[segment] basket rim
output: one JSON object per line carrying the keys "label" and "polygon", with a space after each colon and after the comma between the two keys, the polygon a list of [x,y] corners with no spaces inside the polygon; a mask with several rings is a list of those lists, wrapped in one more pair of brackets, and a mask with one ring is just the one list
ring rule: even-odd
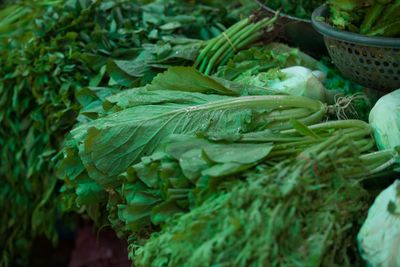
{"label": "basket rim", "polygon": [[[295,20],[295,21],[307,23],[312,24],[312,22],[311,18],[309,19],[305,19],[296,17],[280,12],[279,15],[281,17],[287,18],[291,20]],[[278,12],[278,11],[271,8],[267,6],[263,5],[262,8],[274,14],[275,16]]]}
{"label": "basket rim", "polygon": [[317,31],[326,37],[329,37],[338,40],[346,41],[352,43],[370,46],[380,47],[395,48],[400,48],[400,38],[380,37],[372,37],[346,31],[342,31],[334,27],[319,18],[326,18],[327,16],[328,8],[326,4],[324,4],[313,11],[312,15],[312,24]]}

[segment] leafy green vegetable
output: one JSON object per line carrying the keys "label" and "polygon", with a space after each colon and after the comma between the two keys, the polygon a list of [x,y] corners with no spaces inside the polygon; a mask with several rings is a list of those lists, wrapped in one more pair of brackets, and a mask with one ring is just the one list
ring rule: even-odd
{"label": "leafy green vegetable", "polygon": [[340,29],[358,33],[370,36],[375,36],[396,37],[400,36],[400,21],[399,17],[400,13],[400,0],[367,0],[363,1],[357,0],[329,0],[330,14],[330,20],[332,24]]}
{"label": "leafy green vegetable", "polygon": [[[238,82],[263,87],[271,88],[292,95],[304,96],[319,100],[323,102],[328,102],[327,100],[329,92],[325,88],[322,83],[324,74],[318,71],[313,71],[304,67],[299,66],[295,66],[279,70],[273,69],[267,72],[263,72],[256,75],[247,77],[243,76],[237,79]],[[329,102],[334,102],[333,100]]]}
{"label": "leafy green vegetable", "polygon": [[[55,242],[57,238],[55,221],[61,216],[62,201],[58,199],[57,192],[59,187],[53,170],[65,136],[76,122],[80,110],[84,116],[79,117],[79,122],[94,119],[102,110],[101,105],[105,97],[116,92],[121,88],[107,68],[109,61],[135,58],[144,50],[153,50],[159,58],[166,58],[175,46],[213,38],[244,16],[249,16],[251,9],[235,9],[242,5],[237,1],[223,4],[218,1],[210,1],[208,5],[199,5],[185,1],[132,1],[128,0],[114,1],[69,0],[65,1],[39,0],[31,1],[25,0],[2,7],[0,14],[0,123],[1,168],[0,199],[2,210],[0,232],[0,266],[26,265],[31,244],[36,236],[43,235]],[[86,192],[98,192],[98,186],[87,180],[78,191],[82,201],[92,200],[92,196]],[[156,67],[149,74],[137,77],[137,84],[145,85],[158,73],[165,69]],[[184,50],[181,57],[187,57]]]}
{"label": "leafy green vegetable", "polygon": [[369,117],[369,121],[374,130],[374,133],[378,148],[383,149],[394,148],[400,145],[400,121],[398,116],[400,109],[400,90],[396,90],[380,98],[371,111]]}
{"label": "leafy green vegetable", "polygon": [[369,210],[367,219],[362,226],[357,238],[360,251],[363,258],[367,262],[369,266],[397,266],[400,262],[400,257],[398,251],[400,239],[400,182],[398,179],[390,186],[380,193]]}
{"label": "leafy green vegetable", "polygon": [[218,67],[224,64],[237,52],[258,41],[263,37],[264,31],[272,27],[276,18],[262,17],[260,15],[241,20],[214,38],[206,41],[185,39],[171,39],[169,43],[162,45],[158,44],[154,45],[144,45],[140,51],[131,59],[127,58],[122,60],[116,59],[108,61],[107,70],[112,78],[111,83],[116,83],[128,87],[141,86],[151,81],[156,74],[174,65],[179,65],[183,66],[194,65],[199,71],[208,75],[213,74]]}
{"label": "leafy green vegetable", "polygon": [[[67,208],[88,212],[90,216],[100,224],[112,223],[117,231],[122,232],[132,227],[128,232],[140,230],[152,220],[161,223],[170,216],[163,213],[171,209],[170,214],[188,207],[188,194],[194,186],[207,181],[194,174],[202,171],[209,175],[226,175],[244,171],[258,162],[242,164],[236,161],[212,165],[206,171],[199,149],[184,149],[190,152],[182,172],[188,178],[179,179],[180,168],[174,160],[160,167],[159,161],[170,155],[163,152],[153,154],[170,134],[202,135],[212,139],[237,141],[243,133],[268,130],[263,134],[246,136],[249,140],[280,144],[271,152],[274,157],[299,153],[311,144],[317,142],[305,125],[318,123],[335,108],[321,102],[300,96],[276,95],[276,91],[251,87],[219,78],[202,75],[192,67],[173,67],[164,73],[158,75],[151,84],[144,87],[131,89],[106,97],[102,105],[104,110],[96,114],[90,114],[90,120],[82,118],[80,123],[71,131],[64,148],[64,157],[60,162],[58,175],[65,181],[63,192],[64,203]],[[342,131],[353,131],[352,138],[361,138],[357,144],[362,151],[370,149],[373,145],[372,141],[362,139],[371,131],[361,121],[360,132],[354,129],[353,121],[326,124],[326,128],[317,126],[310,127],[324,140],[335,129]],[[160,191],[156,177],[151,177],[159,172],[158,168],[165,169],[165,177],[173,177],[173,182],[166,178],[165,187]],[[178,206],[167,197],[159,198],[164,189],[177,199],[179,195],[182,201]],[[140,172],[142,177],[150,177],[151,183],[136,183],[134,172]],[[287,129],[297,129],[294,133],[290,132],[281,136],[268,131],[280,131]],[[131,203],[123,209],[124,201]],[[169,188],[168,184],[174,184],[174,188]],[[293,138],[292,133],[300,139]],[[143,164],[136,168],[135,164]]]}
{"label": "leafy green vegetable", "polygon": [[136,266],[264,266],[268,264],[275,266],[352,266],[362,264],[354,245],[355,234],[363,218],[368,206],[368,195],[355,176],[359,177],[371,173],[369,163],[362,160],[350,139],[338,134],[317,145],[311,147],[295,157],[284,160],[277,164],[267,162],[258,166],[245,174],[246,180],[237,182],[226,191],[220,192],[186,214],[170,219],[160,233],[153,235],[141,248],[132,243],[130,252]]}
{"label": "leafy green vegetable", "polygon": [[[127,173],[127,181],[123,185],[131,189],[122,193],[127,203],[119,206],[120,219],[124,221],[127,229],[131,232],[137,231],[151,223],[156,224],[161,224],[173,214],[171,210],[167,216],[163,207],[168,203],[170,207],[175,207],[175,212],[182,212],[196,206],[207,198],[218,192],[218,188],[225,187],[227,183],[243,178],[246,171],[260,164],[270,164],[277,163],[285,158],[294,157],[309,147],[322,142],[337,134],[344,134],[348,138],[352,138],[356,147],[364,152],[370,150],[373,146],[373,142],[370,137],[370,126],[362,121],[326,122],[308,127],[297,121],[293,121],[293,127],[296,131],[277,133],[270,131],[257,132],[239,135],[212,136],[213,141],[189,135],[174,135],[164,139],[160,147],[151,156],[143,157],[139,163],[132,165]],[[149,191],[153,192],[151,202],[142,201],[138,204],[135,197]],[[147,205],[146,210],[138,213],[138,205],[142,206]],[[132,210],[137,210],[135,216],[131,216]]]}
{"label": "leafy green vegetable", "polygon": [[[68,146],[76,152],[66,154],[61,169],[61,176],[70,180],[76,179],[84,170],[83,165],[89,176],[98,183],[106,187],[120,183],[115,177],[124,171],[132,164],[138,161],[141,157],[153,152],[162,139],[171,134],[176,133],[194,134],[199,132],[211,134],[225,134],[246,132],[267,129],[286,129],[291,127],[286,118],[296,118],[305,123],[310,124],[320,121],[327,112],[327,107],[320,102],[301,97],[285,96],[251,96],[235,98],[218,96],[213,100],[200,104],[184,104],[168,103],[169,95],[159,94],[163,99],[159,105],[143,103],[78,126],[72,131]],[[76,157],[83,161],[77,165]],[[150,101],[154,99],[150,95]],[[109,144],[113,144],[111,150]],[[299,113],[300,108],[303,112]]]}
{"label": "leafy green vegetable", "polygon": [[[172,67],[154,78],[152,83],[144,87],[131,89],[106,97],[102,105],[104,109],[91,120],[84,120],[72,130],[63,151],[64,157],[60,162],[58,175],[66,182],[63,188],[64,204],[69,208],[87,212],[99,224],[111,224],[120,235],[134,234],[140,240],[144,231],[146,237],[154,225],[162,225],[175,214],[184,212],[197,205],[223,188],[228,188],[246,176],[246,172],[261,164],[274,162],[295,156],[314,144],[322,142],[336,133],[341,134],[354,141],[354,147],[364,152],[373,148],[374,142],[369,137],[372,129],[362,121],[339,121],[307,126],[321,121],[334,107],[315,100],[300,96],[276,95],[276,91],[266,88],[262,89],[202,74],[191,67]],[[379,167],[392,154],[384,154],[383,160],[369,165],[372,170]]]}
{"label": "leafy green vegetable", "polygon": [[[260,85],[258,79],[264,80],[264,76],[270,83],[270,79],[283,79],[283,74],[277,70],[295,66],[302,66],[319,73],[319,77],[322,71],[324,77],[323,84],[327,90],[325,90],[326,103],[333,104],[341,97],[349,95],[357,95],[358,97],[352,99],[352,104],[354,108],[353,112],[348,112],[345,117],[367,120],[370,109],[375,98],[375,95],[369,93],[361,86],[344,79],[338,71],[330,62],[330,59],[325,59],[320,62],[297,49],[289,47],[286,45],[278,43],[272,43],[262,47],[253,47],[247,50],[241,51],[230,60],[225,66],[221,66],[215,74],[215,76],[234,81],[238,83]],[[321,86],[317,83],[310,86],[310,90],[314,91],[316,85]],[[293,91],[298,95],[298,88]]]}

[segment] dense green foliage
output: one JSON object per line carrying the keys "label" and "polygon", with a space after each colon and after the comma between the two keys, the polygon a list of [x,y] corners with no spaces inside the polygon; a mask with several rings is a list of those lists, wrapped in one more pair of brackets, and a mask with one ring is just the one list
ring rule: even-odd
{"label": "dense green foliage", "polygon": [[367,175],[371,169],[370,162],[360,158],[350,139],[337,133],[318,145],[313,146],[298,155],[276,163],[267,161],[244,173],[246,179],[215,195],[189,213],[170,219],[160,233],[153,235],[139,250],[133,243],[131,253],[136,266],[299,266],[358,266],[362,264],[354,244],[355,235],[368,207],[368,194],[355,177]]}
{"label": "dense green foliage", "polygon": [[[298,130],[290,132],[273,132],[269,130],[254,133],[240,134],[232,134],[224,133],[223,137],[213,136],[207,138],[184,135],[175,135],[164,139],[159,149],[149,156],[143,157],[139,163],[133,165],[127,169],[123,195],[126,204],[119,207],[120,216],[125,222],[127,228],[133,232],[148,224],[161,225],[174,213],[187,211],[194,207],[223,188],[229,188],[232,181],[244,179],[246,171],[260,164],[276,164],[286,158],[295,155],[311,146],[323,142],[339,132],[346,132],[347,138],[352,138],[356,147],[364,152],[370,150],[373,146],[369,126],[362,121],[351,121],[321,123],[310,127],[310,136],[304,137],[304,126],[299,126],[297,121],[292,121],[293,127]],[[151,195],[151,201],[144,201],[143,195]]]}
{"label": "dense green foliage", "polygon": [[[0,33],[0,143],[1,151],[0,188],[1,218],[0,237],[1,265],[25,263],[31,243],[35,236],[43,234],[53,241],[57,239],[55,222],[59,215],[56,192],[58,188],[54,171],[54,163],[65,135],[76,121],[79,111],[86,103],[86,97],[79,98],[79,92],[82,87],[115,84],[106,70],[108,59],[135,57],[144,49],[150,45],[154,53],[161,56],[171,52],[168,43],[173,40],[209,39],[219,34],[250,9],[238,9],[234,12],[226,12],[232,8],[241,6],[239,2],[224,3],[219,1],[210,1],[209,5],[201,5],[194,1],[190,3],[183,1],[158,1],[145,5],[138,1],[129,0],[115,1],[70,1],[20,1],[1,10]],[[140,83],[146,83],[158,72],[162,71],[164,67],[160,67],[147,77],[143,77]],[[99,90],[99,95],[103,97],[111,92]]]}
{"label": "dense green foliage", "polygon": [[[41,234],[56,243],[58,237],[56,224],[69,212],[75,212],[93,219],[99,226],[110,225],[123,237],[129,237],[133,248],[161,226],[168,232],[169,220],[179,213],[193,211],[201,217],[202,203],[214,195],[226,194],[228,188],[233,188],[232,197],[247,177],[252,185],[256,176],[273,177],[278,169],[268,167],[286,157],[292,160],[305,149],[318,150],[317,159],[326,159],[314,145],[329,142],[331,136],[344,136],[352,140],[351,147],[362,153],[373,150],[374,143],[370,136],[370,127],[360,120],[319,123],[331,117],[349,117],[354,115],[350,99],[345,97],[333,105],[305,97],[289,95],[268,87],[268,81],[282,75],[281,68],[301,65],[320,72],[327,76],[322,85],[341,96],[359,92],[360,88],[342,78],[332,69],[297,50],[281,44],[257,45],[272,28],[277,17],[271,18],[253,10],[257,5],[254,1],[114,0],[22,0],[11,1],[0,10],[0,199],[1,206],[0,247],[0,266],[26,266],[33,239]],[[362,157],[367,168],[354,168],[351,177],[375,173],[391,167],[387,162],[394,158],[390,150]],[[354,189],[354,198],[365,198],[355,179],[336,187],[327,187],[325,191],[341,201],[334,189],[348,193],[345,188]],[[344,255],[333,262],[347,264],[352,229],[342,233],[334,232],[335,242],[345,242]],[[300,170],[293,179],[302,179],[304,171],[311,166],[288,160],[277,166],[288,170]],[[358,208],[350,206],[348,216],[337,220],[335,231],[347,225],[345,219],[363,213],[365,202],[360,202]],[[333,155],[349,156],[343,160],[353,162],[359,154],[348,153],[349,143],[334,139],[343,150],[332,150]],[[147,253],[153,259],[152,240],[146,253],[138,251],[138,264],[149,266]],[[355,106],[360,116],[364,118],[369,105],[362,101]],[[251,190],[236,198],[244,197],[258,207],[259,201],[251,198]],[[265,84],[254,85],[251,80],[264,74]],[[319,251],[331,249],[336,243],[321,244]],[[336,218],[338,214],[317,205],[324,213]],[[319,177],[326,182],[329,178],[324,170]],[[343,170],[334,168],[327,161],[327,170]],[[264,215],[269,216],[270,209],[265,205]],[[298,195],[287,203],[298,203]],[[231,213],[229,208],[216,217]],[[309,209],[298,209],[303,216]],[[283,196],[271,199],[272,204]],[[344,177],[339,171],[338,182]],[[303,199],[309,204],[311,197]],[[309,189],[308,185],[297,190]]]}
{"label": "dense green foliage", "polygon": [[332,24],[340,29],[371,36],[398,37],[400,36],[400,0],[366,0],[362,1],[358,0],[329,0],[328,2],[330,9],[330,20]]}
{"label": "dense green foliage", "polygon": [[[213,79],[203,75],[191,68],[176,67],[160,75],[148,87],[131,89],[109,97],[105,101],[106,114],[95,120],[82,123],[72,130],[65,147],[64,156],[59,168],[59,175],[67,181],[64,190],[68,190],[68,203],[75,207],[74,203],[85,207],[95,220],[108,223],[99,217],[104,210],[103,206],[107,199],[107,195],[121,186],[124,182],[123,173],[132,165],[139,162],[143,156],[150,155],[157,148],[161,141],[171,134],[187,134],[228,135],[270,129],[281,130],[293,128],[287,118],[296,119],[303,123],[308,124],[319,122],[327,113],[328,109],[326,105],[318,101],[302,97],[268,95],[271,91],[254,89],[250,90],[245,86],[236,85],[232,91]],[[178,80],[182,87],[174,86],[167,88],[171,84],[178,84]],[[109,149],[112,142],[113,149]],[[108,205],[113,209],[115,205]]]}
{"label": "dense green foliage", "polygon": [[[69,208],[86,212],[100,225],[110,225],[123,237],[129,236],[133,248],[145,244],[140,253],[146,255],[144,259],[136,258],[134,263],[143,266],[164,265],[179,266],[191,258],[189,250],[195,251],[197,245],[187,241],[188,250],[180,256],[179,248],[170,251],[168,247],[175,247],[175,239],[156,239],[160,234],[170,236],[168,221],[176,215],[188,212],[188,216],[208,217],[210,204],[207,200],[222,191],[230,193],[237,183],[248,178],[251,173],[272,168],[277,172],[282,167],[279,162],[289,158],[287,173],[280,176],[284,187],[291,186],[292,180],[283,180],[292,168],[302,168],[307,161],[299,161],[295,158],[306,149],[325,145],[333,137],[341,137],[330,158],[335,159],[338,152],[348,157],[342,160],[338,153],[337,163],[330,162],[329,171],[336,175],[331,166],[344,164],[337,171],[341,181],[350,177],[359,179],[393,169],[390,163],[398,155],[391,150],[359,156],[350,151],[367,152],[375,150],[370,126],[364,122],[355,120],[333,121],[317,124],[328,117],[329,113],[336,114],[340,106],[333,106],[305,97],[280,94],[268,88],[253,86],[202,74],[191,67],[173,67],[158,76],[147,86],[125,90],[105,98],[92,120],[82,120],[71,132],[67,139],[58,170],[65,183],[62,190],[64,202]],[[347,228],[348,219],[339,217],[330,207],[320,212],[336,220],[332,232],[328,234],[336,237],[332,242],[321,241],[310,250],[311,256],[296,258],[300,266],[311,264],[316,267],[326,261],[347,265],[353,263],[355,255],[354,244],[355,227]],[[366,202],[361,201],[364,194],[363,188],[357,184],[356,192],[341,194],[350,185],[346,184],[340,185],[340,193],[328,186],[320,194],[332,194],[332,205],[348,201],[346,196],[354,194],[354,202],[346,213],[356,218],[365,212]],[[193,262],[207,262],[207,267],[211,261],[236,261],[235,255],[224,256],[225,250],[221,249],[210,255],[208,260],[203,252]],[[218,220],[209,222],[220,232],[224,222],[219,217],[231,212],[225,205],[216,211]],[[191,240],[195,234],[186,220],[181,225],[178,218],[172,225],[178,225],[189,232],[186,237]],[[340,259],[333,254],[327,260],[321,258],[333,247],[343,254]],[[243,257],[243,267],[256,257],[262,260],[260,252]],[[313,206],[312,222],[303,222],[315,224],[320,220],[319,209]],[[214,238],[225,238],[204,229],[202,239],[206,244],[209,232]],[[234,196],[241,203],[253,194],[249,191],[242,196]],[[156,256],[158,248],[165,248],[172,261],[166,255]],[[259,203],[260,195],[253,195],[248,205]],[[161,233],[154,233],[148,246],[146,240],[158,227],[162,228]],[[309,235],[320,235],[315,226],[310,226]],[[292,214],[293,218],[310,211],[299,209],[298,213]],[[302,198],[303,189],[299,189],[294,201]],[[246,243],[250,236],[244,236],[238,244]],[[346,242],[345,248],[339,249],[341,242]],[[326,184],[333,177],[326,176]],[[271,210],[266,208],[266,218]],[[249,250],[257,249],[256,245]]]}

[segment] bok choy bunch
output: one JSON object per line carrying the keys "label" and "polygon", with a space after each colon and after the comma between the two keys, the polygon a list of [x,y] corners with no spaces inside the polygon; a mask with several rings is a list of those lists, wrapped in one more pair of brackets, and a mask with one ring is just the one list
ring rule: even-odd
{"label": "bok choy bunch", "polygon": [[[148,86],[122,91],[89,105],[92,110],[83,110],[80,123],[71,131],[64,148],[58,171],[59,176],[66,182],[62,188],[65,208],[86,212],[100,224],[110,224],[121,234],[138,233],[156,225],[162,225],[176,213],[186,212],[212,195],[221,188],[246,177],[245,173],[260,164],[276,162],[289,157],[294,157],[309,147],[323,142],[337,133],[353,140],[354,148],[366,153],[374,147],[370,126],[362,121],[336,121],[320,123],[340,108],[307,97],[279,94],[276,90],[252,86],[202,74],[191,67],[174,67],[157,76]],[[367,158],[373,171],[392,157],[392,153],[382,152],[378,162],[377,157]]]}
{"label": "bok choy bunch", "polygon": [[[120,218],[126,225],[126,229],[130,232],[135,232],[150,224],[160,225],[177,213],[187,212],[218,192],[227,188],[246,177],[247,172],[259,165],[274,165],[287,158],[295,157],[303,151],[312,146],[323,142],[335,135],[343,135],[347,138],[353,140],[355,148],[362,152],[369,152],[374,146],[370,126],[365,122],[354,120],[346,121],[331,121],[306,127],[298,122],[292,121],[293,129],[279,132],[268,131],[254,132],[243,134],[201,137],[190,135],[173,135],[164,139],[161,145],[153,154],[142,158],[140,162],[129,167],[123,175],[125,181],[122,196],[125,200],[125,204],[119,205],[118,212]],[[371,164],[370,169],[375,169]]]}

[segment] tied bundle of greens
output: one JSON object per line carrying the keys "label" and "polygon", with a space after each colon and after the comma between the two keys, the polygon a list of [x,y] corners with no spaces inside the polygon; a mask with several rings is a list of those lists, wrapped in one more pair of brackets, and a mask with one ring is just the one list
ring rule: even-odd
{"label": "tied bundle of greens", "polygon": [[265,17],[261,14],[257,14],[241,20],[214,38],[206,41],[199,40],[177,39],[172,39],[163,45],[146,45],[136,54],[130,60],[129,56],[122,59],[109,60],[107,67],[107,71],[110,75],[112,79],[111,84],[115,83],[121,85],[128,87],[141,86],[151,81],[157,73],[161,72],[169,67],[174,65],[187,66],[192,65],[198,69],[199,71],[208,75],[215,73],[219,66],[225,65],[236,53],[263,39],[265,32],[271,30],[277,17],[270,18]]}
{"label": "tied bundle of greens", "polygon": [[370,126],[362,121],[349,120],[347,121],[335,121],[318,124],[307,127],[296,121],[292,121],[294,130],[278,132],[265,131],[219,137],[215,136],[204,138],[187,135],[173,135],[164,139],[160,147],[152,155],[142,158],[138,164],[133,165],[123,174],[124,180],[122,195],[126,204],[119,205],[118,209],[119,217],[126,225],[126,229],[132,232],[138,231],[150,224],[158,225],[163,223],[176,213],[188,211],[223,188],[230,188],[229,184],[244,178],[247,171],[261,164],[277,164],[284,159],[296,156],[307,148],[319,143],[323,143],[334,135],[342,134],[347,138],[353,140],[355,146],[359,151],[364,152],[371,150],[374,146]]}
{"label": "tied bundle of greens", "polygon": [[[196,198],[202,199],[212,194],[217,185],[237,173],[242,173],[265,159],[276,160],[296,155],[313,144],[322,142],[336,132],[344,132],[348,138],[353,138],[357,148],[364,152],[370,150],[374,144],[370,136],[370,126],[360,121],[319,123],[330,115],[335,115],[340,106],[329,105],[308,97],[279,94],[274,90],[234,82],[218,77],[207,76],[191,67],[173,67],[164,73],[160,74],[148,86],[126,90],[108,97],[99,104],[103,109],[83,110],[80,123],[70,133],[63,151],[64,157],[60,162],[57,174],[66,182],[62,189],[65,208],[85,212],[99,224],[111,224],[120,235],[136,233],[140,238],[141,232],[154,225],[161,224],[175,213],[187,210],[192,205],[196,205]],[[221,155],[203,157],[203,151],[225,151],[229,154],[236,153],[235,148],[250,156],[246,159],[217,159]],[[188,155],[168,151],[172,147],[180,151],[191,151]],[[97,88],[85,88],[86,94],[90,95]],[[213,175],[217,178],[214,182],[207,179]],[[177,139],[170,139],[170,135],[178,135]],[[177,163],[185,162],[182,167]],[[195,138],[197,134],[204,138]]]}
{"label": "tied bundle of greens", "polygon": [[355,246],[355,235],[366,213],[369,198],[367,193],[360,183],[360,179],[373,172],[369,161],[360,156],[351,139],[339,134],[305,150],[297,156],[284,160],[278,164],[265,162],[245,174],[246,180],[238,182],[231,188],[212,197],[186,214],[170,219],[160,232],[154,235],[140,248],[134,241],[129,249],[136,266],[265,266],[353,266],[362,265]]}
{"label": "tied bundle of greens", "polygon": [[215,38],[207,42],[207,43],[196,58],[194,65],[199,71],[208,75],[212,73],[214,69],[216,69],[218,65],[224,65],[234,54],[236,52],[241,50],[247,46],[261,39],[266,28],[271,27],[276,19],[276,16],[272,19],[266,18],[254,23],[251,18],[243,20],[234,25],[221,36]]}
{"label": "tied bundle of greens", "polygon": [[400,35],[400,0],[368,0],[364,1],[354,0],[329,0],[328,2],[330,9],[330,20],[332,24],[342,30],[346,30],[357,33],[370,36],[399,37]]}
{"label": "tied bundle of greens", "polygon": [[[69,208],[76,209],[83,206],[92,218],[101,223],[108,223],[105,217],[107,213],[103,206],[107,201],[108,194],[121,186],[123,178],[119,176],[133,164],[138,163],[143,156],[150,155],[157,147],[163,139],[171,134],[194,134],[200,132],[216,135],[238,133],[267,129],[286,129],[291,128],[290,118],[294,118],[305,124],[318,123],[328,113],[328,106],[316,100],[306,98],[283,95],[271,95],[275,91],[244,86],[205,76],[192,68],[175,67],[155,78],[151,84],[143,88],[134,88],[106,98],[103,105],[106,110],[96,113],[91,110],[83,111],[82,123],[72,130],[64,150],[64,157],[59,168],[59,176],[65,180],[63,203]],[[95,120],[86,120],[88,115]]]}

